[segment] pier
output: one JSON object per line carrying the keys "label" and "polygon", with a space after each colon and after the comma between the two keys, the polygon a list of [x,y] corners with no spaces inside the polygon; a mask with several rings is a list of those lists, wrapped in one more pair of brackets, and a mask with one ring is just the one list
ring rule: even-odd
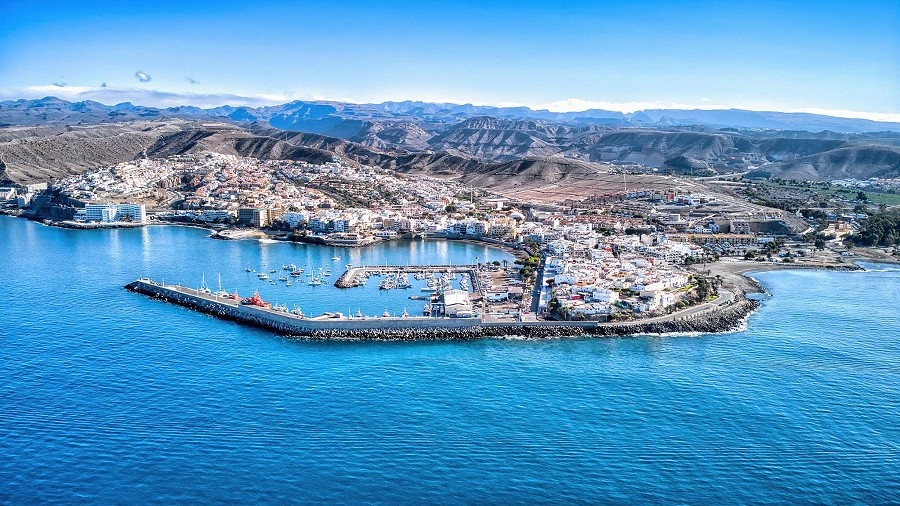
{"label": "pier", "polygon": [[486,320],[479,317],[464,318],[407,316],[399,317],[353,317],[337,313],[327,313],[313,317],[306,317],[275,309],[246,304],[238,300],[178,285],[166,285],[143,278],[124,286],[128,290],[223,318],[289,335],[321,339],[382,340],[455,339],[474,339],[488,337],[521,336],[537,338],[594,335],[616,336],[681,332],[724,332],[740,327],[752,311],[758,307],[757,301],[744,298],[733,299],[715,309],[707,308],[697,313],[675,314],[645,321],[600,323],[594,322],[526,321],[502,322]]}

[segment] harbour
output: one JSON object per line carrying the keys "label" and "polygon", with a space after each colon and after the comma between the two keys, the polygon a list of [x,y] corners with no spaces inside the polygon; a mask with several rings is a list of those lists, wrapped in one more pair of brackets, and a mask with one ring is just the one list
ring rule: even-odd
{"label": "harbour", "polygon": [[290,336],[366,340],[451,339],[466,339],[507,336],[540,337],[554,337],[578,335],[614,336],[682,332],[729,332],[741,327],[758,304],[757,300],[741,299],[698,311],[694,310],[644,321],[613,323],[560,321],[493,320],[477,313],[470,312],[464,316],[413,316],[405,313],[398,317],[386,313],[380,317],[354,316],[337,312],[308,317],[302,313],[292,312],[285,306],[274,306],[260,297],[258,291],[250,298],[241,299],[236,293],[232,296],[175,285],[166,285],[142,278],[126,285],[125,289],[226,319],[266,329]]}

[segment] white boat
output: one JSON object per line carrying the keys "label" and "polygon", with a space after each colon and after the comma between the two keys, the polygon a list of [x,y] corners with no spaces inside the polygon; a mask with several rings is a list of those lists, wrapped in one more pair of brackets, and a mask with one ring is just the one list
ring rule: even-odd
{"label": "white boat", "polygon": [[295,305],[293,310],[290,311],[291,314],[298,316],[302,318],[305,316],[301,308]]}
{"label": "white boat", "polygon": [[338,261],[342,259],[341,258],[337,256],[335,256],[331,259],[334,261]]}
{"label": "white boat", "polygon": [[292,283],[289,279],[287,282],[286,280],[285,286],[292,286]]}
{"label": "white boat", "polygon": [[218,279],[218,291],[214,294],[218,297],[230,297],[230,294],[226,291],[223,290],[221,280],[221,275],[219,272]]}
{"label": "white boat", "polygon": [[210,294],[211,294],[211,290],[206,286],[205,279],[205,274],[202,274],[201,284],[197,291],[201,293]]}
{"label": "white boat", "polygon": [[323,284],[322,283],[322,281],[317,277],[313,277],[309,282],[308,284],[314,286]]}
{"label": "white boat", "polygon": [[267,273],[261,272],[262,273],[258,273],[258,278],[262,280],[266,280],[270,278],[269,277]]}
{"label": "white boat", "polygon": [[289,279],[289,278],[285,276],[281,276],[277,279],[280,281],[288,281]]}

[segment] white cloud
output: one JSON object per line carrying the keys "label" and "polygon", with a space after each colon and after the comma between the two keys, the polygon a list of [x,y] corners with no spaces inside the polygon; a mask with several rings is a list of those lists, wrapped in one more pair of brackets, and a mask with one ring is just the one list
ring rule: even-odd
{"label": "white cloud", "polygon": [[153,78],[148,74],[140,70],[135,72],[135,77],[138,81],[143,82],[150,82]]}
{"label": "white cloud", "polygon": [[900,113],[886,113],[864,112],[836,109],[814,108],[800,108],[790,110],[785,112],[800,113],[805,113],[848,118],[868,119],[869,120],[883,122],[896,122],[900,123]]}
{"label": "white cloud", "polygon": [[538,109],[545,109],[554,112],[579,112],[591,109],[598,109],[628,113],[650,109],[727,109],[731,107],[719,105],[704,104],[700,106],[674,102],[648,101],[616,102],[586,100],[576,98],[555,101],[535,106]]}
{"label": "white cloud", "polygon": [[271,94],[243,95],[223,93],[171,92],[145,89],[104,87],[39,85],[15,90],[0,90],[0,99],[41,98],[48,96],[53,96],[73,102],[90,100],[110,105],[125,102],[131,102],[135,104],[160,108],[189,105],[206,108],[226,105],[239,106],[258,106],[279,104],[296,100],[321,100],[321,97],[299,94]]}

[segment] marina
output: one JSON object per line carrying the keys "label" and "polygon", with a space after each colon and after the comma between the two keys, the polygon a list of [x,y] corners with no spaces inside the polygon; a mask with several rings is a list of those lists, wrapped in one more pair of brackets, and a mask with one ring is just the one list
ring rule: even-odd
{"label": "marina", "polygon": [[178,285],[167,285],[142,278],[126,285],[126,289],[223,318],[289,335],[305,337],[372,340],[443,339],[469,339],[485,337],[518,335],[528,337],[554,337],[568,335],[616,335],[657,334],[676,332],[720,332],[739,328],[750,314],[759,304],[756,300],[742,299],[711,306],[698,311],[691,311],[643,321],[617,323],[537,321],[495,321],[478,314],[467,303],[468,295],[460,290],[450,290],[442,294],[440,313],[432,310],[428,316],[411,316],[405,310],[401,316],[393,316],[387,311],[380,317],[367,317],[358,312],[355,316],[338,312],[329,312],[307,318],[300,310],[288,311],[286,306],[275,306],[263,300],[257,291],[249,298],[240,298],[237,293],[225,297]]}

